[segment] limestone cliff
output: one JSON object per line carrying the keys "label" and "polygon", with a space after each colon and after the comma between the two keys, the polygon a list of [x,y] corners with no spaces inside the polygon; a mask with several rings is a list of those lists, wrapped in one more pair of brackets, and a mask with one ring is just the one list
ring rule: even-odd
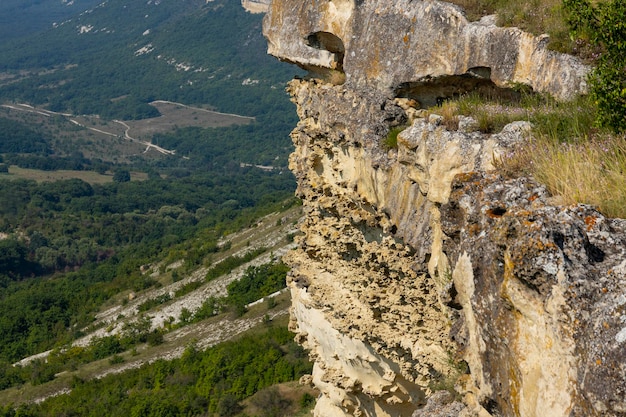
{"label": "limestone cliff", "polygon": [[[605,218],[590,206],[555,207],[545,189],[529,178],[504,179],[495,168],[497,157],[530,133],[528,123],[515,122],[493,136],[473,132],[471,119],[461,119],[458,130],[449,131],[438,116],[415,109],[474,89],[502,95],[515,93],[507,88],[520,82],[563,99],[585,90],[586,68],[571,57],[546,50],[545,41],[513,28],[497,28],[489,18],[470,24],[457,7],[446,3],[414,0],[273,0],[263,26],[271,54],[311,71],[311,78],[291,81],[289,89],[301,120],[291,135],[296,146],[289,165],[296,175],[306,214],[298,247],[285,258],[293,268],[288,279],[293,299],[291,326],[316,363],[310,381],[322,391],[314,412],[318,416],[626,416],[626,221]],[[404,125],[396,148],[389,149],[382,144],[391,127]]]}

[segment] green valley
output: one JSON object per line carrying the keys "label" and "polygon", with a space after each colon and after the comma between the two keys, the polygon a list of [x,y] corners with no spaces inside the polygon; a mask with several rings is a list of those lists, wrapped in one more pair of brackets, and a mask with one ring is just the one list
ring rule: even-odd
{"label": "green valley", "polygon": [[[292,196],[296,182],[287,168],[291,144],[289,133],[297,118],[284,86],[299,71],[268,56],[261,32],[262,16],[247,13],[236,0],[168,0],[137,2],[110,0],[102,2],[41,0],[27,6],[11,1],[0,4],[0,14],[18,16],[24,23],[0,22],[0,88],[0,411],[0,415],[232,415],[241,411],[260,414],[272,409],[273,398],[292,413],[309,408],[315,391],[288,383],[311,371],[308,360],[285,327],[289,296],[284,292],[286,268],[278,259],[292,244],[301,206]],[[253,301],[272,295],[259,305]]]}

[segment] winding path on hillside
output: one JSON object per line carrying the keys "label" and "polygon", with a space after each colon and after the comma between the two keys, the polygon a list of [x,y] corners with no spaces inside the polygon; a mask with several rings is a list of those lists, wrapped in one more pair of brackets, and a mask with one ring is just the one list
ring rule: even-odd
{"label": "winding path on hillside", "polygon": [[131,127],[123,121],[117,120],[112,121],[121,125],[125,128],[124,137],[128,140],[132,141],[146,145],[145,153],[151,148],[152,148],[163,154],[171,155],[175,155],[175,150],[168,150],[152,143],[147,141],[145,141],[131,137],[129,134]]}
{"label": "winding path on hillside", "polygon": [[[43,109],[39,109],[27,104],[19,103],[14,105],[6,104],[0,105],[3,107],[14,110],[27,112],[41,115],[48,117],[55,115],[66,117],[70,122],[78,126],[98,133],[117,138],[121,137],[118,134],[87,126],[73,118],[77,116],[67,113],[61,113]],[[130,126],[122,121],[116,120],[112,121],[125,127],[124,138],[127,140],[141,144],[146,146],[145,154],[150,148],[152,148],[161,153],[167,155],[174,155],[176,150],[169,150],[161,147],[150,142],[131,137],[129,134]]]}

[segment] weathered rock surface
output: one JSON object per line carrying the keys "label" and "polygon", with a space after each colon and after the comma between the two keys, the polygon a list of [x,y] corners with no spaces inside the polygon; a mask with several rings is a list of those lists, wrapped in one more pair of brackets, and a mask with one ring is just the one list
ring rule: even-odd
{"label": "weathered rock surface", "polygon": [[560,98],[567,98],[586,89],[585,77],[588,70],[574,58],[547,50],[547,37],[536,37],[515,28],[496,28],[493,17],[469,23],[459,8],[448,3],[428,0],[281,0],[273,2],[265,23],[264,31],[269,43],[269,53],[310,70],[321,71],[333,70],[345,72],[346,83],[359,88],[392,89],[407,95],[414,95],[428,105],[433,98],[448,96],[474,88],[506,87],[519,82],[528,85],[537,91],[546,92]]}
{"label": "weathered rock surface", "polygon": [[[529,178],[507,179],[498,175],[495,165],[500,156],[529,134],[529,125],[518,121],[497,134],[486,135],[471,131],[471,120],[461,120],[459,130],[449,131],[443,117],[417,112],[415,101],[456,94],[460,89],[498,89],[518,81],[563,98],[584,90],[584,69],[572,58],[545,51],[542,41],[515,29],[501,29],[483,22],[468,24],[456,7],[433,1],[274,0],[264,25],[272,54],[312,70],[315,78],[291,81],[289,89],[301,120],[291,134],[296,148],[290,159],[306,214],[298,247],[285,258],[293,268],[288,279],[293,299],[291,327],[316,363],[310,380],[322,393],[315,410],[315,416],[626,416],[626,221],[605,218],[589,206],[555,207],[545,189]],[[383,144],[391,126],[408,126],[399,134],[397,148],[387,149]]]}

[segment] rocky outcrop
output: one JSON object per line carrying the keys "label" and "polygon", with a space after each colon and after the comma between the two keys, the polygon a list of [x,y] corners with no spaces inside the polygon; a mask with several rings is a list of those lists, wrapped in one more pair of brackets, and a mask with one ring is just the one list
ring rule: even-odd
{"label": "rocky outcrop", "polygon": [[445,240],[443,250],[450,260],[456,307],[460,320],[450,335],[458,344],[460,354],[467,360],[472,375],[472,398],[493,415],[516,416],[594,416],[625,415],[626,347],[619,336],[626,323],[626,293],[624,269],[626,265],[626,221],[606,219],[588,206],[552,207],[544,190],[528,179],[504,180],[494,175],[474,174],[455,181],[449,203],[442,206],[441,219]]}
{"label": "rocky outcrop", "polygon": [[[459,119],[458,129],[441,117],[414,108],[467,89],[512,94],[506,87],[519,82],[563,98],[584,90],[585,68],[572,58],[546,51],[542,41],[518,30],[498,28],[488,22],[468,23],[456,6],[432,1],[273,0],[264,28],[272,53],[311,71],[311,78],[291,81],[289,89],[301,120],[292,133],[295,149],[289,164],[296,177],[305,212],[299,246],[284,259],[293,267],[288,279],[293,301],[291,327],[316,364],[309,381],[321,391],[315,411],[315,416],[626,416],[626,221],[605,218],[589,206],[555,207],[545,189],[529,178],[502,178],[496,168],[501,155],[529,135],[529,125],[519,121],[490,136],[474,132],[471,118]],[[403,125],[396,147],[385,145],[390,128]]]}
{"label": "rocky outcrop", "polygon": [[586,68],[573,58],[547,50],[547,36],[536,37],[515,28],[503,28],[495,26],[494,17],[487,17],[478,22],[468,22],[461,9],[448,3],[429,0],[315,0],[305,2],[298,0],[273,1],[264,29],[269,45],[269,53],[307,69],[320,72],[335,71],[343,73],[348,84],[357,88],[372,88],[382,91],[390,89],[405,95],[413,95],[429,104],[432,98],[450,96],[473,88],[509,87],[517,83],[529,85],[536,91],[549,93],[559,98],[567,98],[586,89]]}

